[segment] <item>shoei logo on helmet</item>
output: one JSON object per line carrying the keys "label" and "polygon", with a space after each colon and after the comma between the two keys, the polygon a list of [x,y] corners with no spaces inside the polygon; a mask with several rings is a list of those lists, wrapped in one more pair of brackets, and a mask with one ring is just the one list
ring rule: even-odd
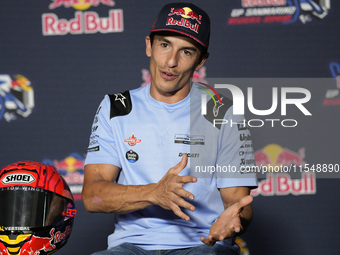
{"label": "shoei logo on helmet", "polygon": [[33,175],[26,173],[12,173],[4,176],[1,180],[1,181],[4,185],[15,184],[29,184],[35,181],[36,180]]}

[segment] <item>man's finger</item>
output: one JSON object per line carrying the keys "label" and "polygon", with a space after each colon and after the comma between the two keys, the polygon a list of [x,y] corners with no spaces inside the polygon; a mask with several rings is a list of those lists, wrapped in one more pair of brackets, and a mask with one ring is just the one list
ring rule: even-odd
{"label": "man's finger", "polygon": [[249,196],[246,196],[239,200],[238,204],[237,202],[237,206],[238,206],[240,210],[244,207],[251,204],[253,201],[253,197],[251,195],[247,195]]}
{"label": "man's finger", "polygon": [[186,153],[184,153],[181,160],[176,166],[172,168],[174,172],[174,174],[178,175],[186,166],[188,161],[188,157]]}
{"label": "man's finger", "polygon": [[193,211],[196,209],[195,206],[194,206],[188,202],[181,198],[179,198],[175,201],[174,201],[176,205],[178,205],[180,207]]}
{"label": "man's finger", "polygon": [[174,202],[170,207],[171,209],[175,214],[176,215],[181,218],[187,221],[191,220],[190,219],[190,217],[181,211],[181,210]]}
{"label": "man's finger", "polygon": [[180,189],[175,190],[175,194],[179,196],[180,197],[187,198],[191,200],[195,199],[194,198],[194,195],[188,191],[182,188],[178,188]]}
{"label": "man's finger", "polygon": [[239,225],[234,227],[234,231],[232,236],[238,234],[242,231],[242,227]]}
{"label": "man's finger", "polygon": [[205,238],[203,235],[200,239],[203,243],[209,246],[213,246],[216,242],[216,241],[210,238],[210,240],[208,235],[208,238]]}
{"label": "man's finger", "polygon": [[187,183],[192,182],[193,183],[197,182],[197,178],[192,176],[180,176],[177,178],[177,182],[181,183],[185,184],[183,183]]}

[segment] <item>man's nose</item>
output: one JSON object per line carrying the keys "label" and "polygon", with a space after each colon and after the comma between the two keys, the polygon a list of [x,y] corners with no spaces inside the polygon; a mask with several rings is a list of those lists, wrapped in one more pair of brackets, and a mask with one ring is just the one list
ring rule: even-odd
{"label": "man's nose", "polygon": [[169,68],[173,68],[178,66],[178,54],[175,52],[171,52],[168,54],[167,63],[167,64]]}

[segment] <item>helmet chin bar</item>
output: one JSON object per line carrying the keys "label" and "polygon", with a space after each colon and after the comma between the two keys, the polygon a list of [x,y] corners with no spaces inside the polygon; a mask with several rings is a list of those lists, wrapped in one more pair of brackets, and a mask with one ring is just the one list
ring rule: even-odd
{"label": "helmet chin bar", "polygon": [[0,230],[0,251],[3,252],[3,255],[26,255],[31,253],[40,255],[49,254],[58,250],[66,244],[69,237],[72,231],[73,221],[74,223],[74,218],[72,217],[64,221],[53,226],[49,226],[38,228],[28,228],[25,230],[6,230],[4,231]]}

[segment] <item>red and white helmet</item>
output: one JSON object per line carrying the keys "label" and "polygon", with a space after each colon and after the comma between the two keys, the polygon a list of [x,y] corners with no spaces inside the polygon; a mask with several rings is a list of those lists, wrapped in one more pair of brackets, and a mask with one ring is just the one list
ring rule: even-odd
{"label": "red and white helmet", "polygon": [[5,255],[28,255],[32,254],[37,255],[51,254],[65,245],[71,233],[76,212],[73,197],[68,185],[55,167],[32,161],[22,161],[3,167],[0,172],[0,254]]}

